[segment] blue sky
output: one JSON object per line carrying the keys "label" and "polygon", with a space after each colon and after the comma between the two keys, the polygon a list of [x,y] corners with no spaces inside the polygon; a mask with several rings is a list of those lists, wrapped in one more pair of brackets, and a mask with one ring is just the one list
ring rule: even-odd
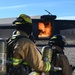
{"label": "blue sky", "polygon": [[0,18],[8,18],[17,17],[19,14],[24,13],[30,16],[34,16],[43,15],[49,14],[44,10],[48,10],[51,14],[56,15],[58,19],[74,19],[75,21],[75,0],[0,0]]}

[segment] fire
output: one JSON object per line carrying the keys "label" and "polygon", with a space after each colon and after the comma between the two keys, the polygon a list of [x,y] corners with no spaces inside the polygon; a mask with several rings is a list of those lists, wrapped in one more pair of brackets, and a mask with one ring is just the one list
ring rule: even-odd
{"label": "fire", "polygon": [[52,34],[52,26],[51,22],[44,22],[46,23],[42,22],[39,22],[38,24],[38,28],[39,32],[38,37],[50,37]]}

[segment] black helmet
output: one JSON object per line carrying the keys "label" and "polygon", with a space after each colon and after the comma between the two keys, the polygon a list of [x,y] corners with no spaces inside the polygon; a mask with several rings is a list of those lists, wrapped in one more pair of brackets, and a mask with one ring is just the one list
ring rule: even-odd
{"label": "black helmet", "polygon": [[54,35],[54,36],[50,38],[49,45],[55,45],[60,47],[63,48],[66,42],[64,37],[60,34],[58,34]]}

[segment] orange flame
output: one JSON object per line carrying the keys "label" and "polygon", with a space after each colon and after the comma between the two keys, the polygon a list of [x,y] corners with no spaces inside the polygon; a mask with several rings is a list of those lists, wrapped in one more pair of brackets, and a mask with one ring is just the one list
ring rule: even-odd
{"label": "orange flame", "polygon": [[38,24],[38,28],[39,32],[38,37],[50,37],[52,34],[52,26],[51,22],[43,23],[44,22],[39,22]]}

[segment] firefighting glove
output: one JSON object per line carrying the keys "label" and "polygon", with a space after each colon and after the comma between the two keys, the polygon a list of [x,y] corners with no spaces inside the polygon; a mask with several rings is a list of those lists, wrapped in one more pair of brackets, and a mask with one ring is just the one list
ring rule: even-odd
{"label": "firefighting glove", "polygon": [[58,71],[62,71],[62,68],[61,67],[57,67],[52,64],[51,65],[51,71],[55,71],[54,72]]}

